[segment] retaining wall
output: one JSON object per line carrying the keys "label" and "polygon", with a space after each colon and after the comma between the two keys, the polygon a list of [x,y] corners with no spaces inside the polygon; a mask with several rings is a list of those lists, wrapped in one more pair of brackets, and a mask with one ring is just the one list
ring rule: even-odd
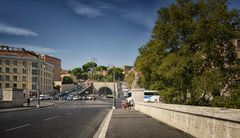
{"label": "retaining wall", "polygon": [[231,109],[219,108],[205,107],[193,106],[181,105],[169,104],[157,103],[153,103],[135,102],[135,108],[140,111],[156,119],[169,125],[185,132],[195,137],[204,138],[240,138],[240,109]]}

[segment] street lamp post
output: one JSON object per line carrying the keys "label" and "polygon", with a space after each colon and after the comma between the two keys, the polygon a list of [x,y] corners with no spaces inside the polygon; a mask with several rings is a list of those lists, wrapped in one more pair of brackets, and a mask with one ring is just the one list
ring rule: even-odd
{"label": "street lamp post", "polygon": [[113,81],[114,85],[113,98],[113,107],[111,108],[115,109],[116,105],[116,97],[115,84],[115,72],[113,70]]}
{"label": "street lamp post", "polygon": [[92,102],[94,99],[94,84],[93,71],[94,68],[92,68]]}
{"label": "street lamp post", "polygon": [[37,108],[40,108],[40,75],[39,64],[37,64]]}
{"label": "street lamp post", "polygon": [[[115,74],[114,69],[112,70],[113,72],[113,79],[114,87],[113,94],[113,98],[112,109],[115,109],[116,105],[116,98],[115,93],[116,95],[115,86]],[[110,64],[109,67],[109,68],[114,68],[114,66]]]}
{"label": "street lamp post", "polygon": [[30,103],[30,97],[29,84],[29,80],[28,82],[30,74],[29,71],[30,73],[30,66],[27,66],[27,65],[23,68],[24,72],[22,73],[27,75],[24,77],[27,77],[23,80],[23,78],[22,76],[22,81],[23,81],[25,82],[26,80],[26,87],[24,89],[26,90],[27,98],[27,102],[29,100]]}
{"label": "street lamp post", "polygon": [[106,79],[104,79],[105,83],[105,97],[107,95],[106,88]]}

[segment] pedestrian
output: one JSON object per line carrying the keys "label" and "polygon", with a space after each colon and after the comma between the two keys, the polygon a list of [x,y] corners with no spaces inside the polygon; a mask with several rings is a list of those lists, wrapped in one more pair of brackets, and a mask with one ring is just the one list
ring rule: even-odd
{"label": "pedestrian", "polygon": [[132,98],[129,102],[129,110],[134,110],[134,102]]}
{"label": "pedestrian", "polygon": [[30,105],[30,98],[27,98],[27,103],[29,107]]}
{"label": "pedestrian", "polygon": [[128,102],[128,109],[131,110],[133,109],[133,105],[134,105],[133,99],[130,99]]}
{"label": "pedestrian", "polygon": [[122,109],[125,110],[125,101],[126,100],[122,99]]}
{"label": "pedestrian", "polygon": [[127,100],[125,100],[124,105],[124,110],[128,109],[128,104]]}

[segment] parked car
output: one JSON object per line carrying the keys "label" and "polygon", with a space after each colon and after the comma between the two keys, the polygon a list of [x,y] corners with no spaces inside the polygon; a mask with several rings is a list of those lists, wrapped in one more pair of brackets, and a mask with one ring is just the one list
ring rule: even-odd
{"label": "parked car", "polygon": [[79,96],[79,100],[83,100],[83,96]]}
{"label": "parked car", "polygon": [[40,100],[49,100],[50,98],[48,94],[40,94],[39,97]]}
{"label": "parked car", "polygon": [[75,96],[74,95],[73,100],[79,100],[79,96]]}
{"label": "parked car", "polygon": [[96,96],[92,94],[91,94],[87,96],[87,99],[90,100],[96,100]]}
{"label": "parked car", "polygon": [[87,96],[83,96],[82,99],[83,100],[88,100]]}
{"label": "parked car", "polygon": [[67,100],[73,100],[73,95],[69,95],[67,98]]}
{"label": "parked car", "polygon": [[107,95],[107,98],[113,98],[113,95]]}

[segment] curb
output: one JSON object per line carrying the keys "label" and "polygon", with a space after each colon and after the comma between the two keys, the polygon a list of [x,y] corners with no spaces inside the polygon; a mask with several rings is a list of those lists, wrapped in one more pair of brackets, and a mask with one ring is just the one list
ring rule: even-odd
{"label": "curb", "polygon": [[108,128],[108,126],[110,122],[112,116],[113,110],[114,109],[111,109],[106,116],[102,122],[100,126],[97,131],[93,137],[94,138],[105,138]]}
{"label": "curb", "polygon": [[[45,106],[40,107],[42,106],[38,107],[40,108],[34,107],[21,107],[18,109],[17,107],[15,110],[11,110],[1,111],[1,110],[0,108],[0,113],[14,112],[17,111],[32,110],[34,110],[48,107],[56,105],[53,103],[50,104]],[[10,108],[5,108],[8,109]],[[22,109],[21,110],[21,108],[22,108]]]}

